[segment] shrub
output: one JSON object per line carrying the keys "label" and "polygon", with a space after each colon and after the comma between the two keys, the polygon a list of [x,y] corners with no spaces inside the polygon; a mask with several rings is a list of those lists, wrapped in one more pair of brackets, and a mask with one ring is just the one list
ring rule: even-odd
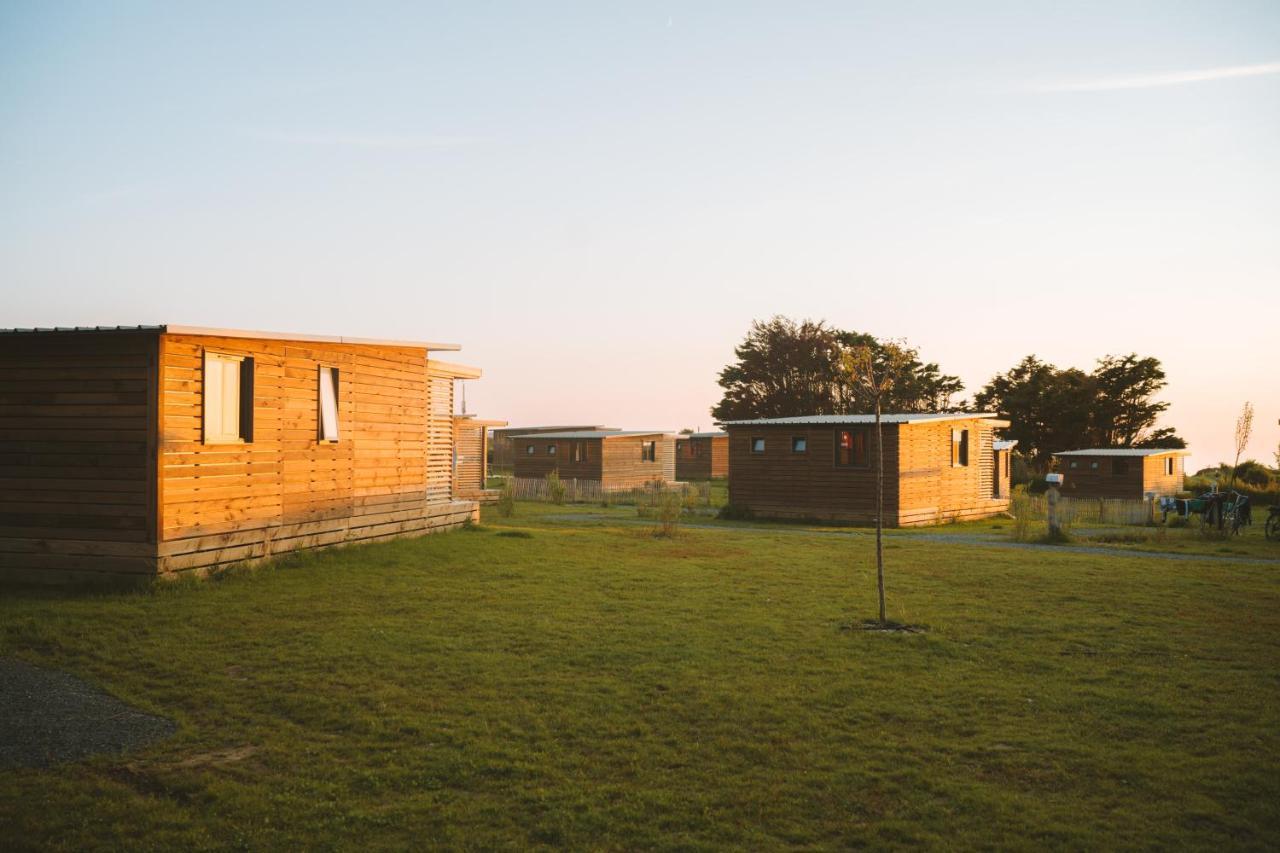
{"label": "shrub", "polygon": [[513,478],[505,478],[501,487],[496,505],[497,513],[504,518],[509,518],[513,516],[515,512],[515,490]]}
{"label": "shrub", "polygon": [[550,502],[557,505],[561,505],[565,502],[566,488],[558,473],[558,470],[554,470],[547,474],[545,480],[547,497]]}
{"label": "shrub", "polygon": [[1010,502],[1010,511],[1014,520],[1011,530],[1012,537],[1017,541],[1026,541],[1030,536],[1032,513],[1032,500],[1026,491],[1020,489],[1013,492]]}
{"label": "shrub", "polygon": [[658,495],[656,507],[656,515],[659,525],[654,532],[655,537],[674,538],[678,533],[684,502],[681,493],[676,490],[668,489],[661,491]]}

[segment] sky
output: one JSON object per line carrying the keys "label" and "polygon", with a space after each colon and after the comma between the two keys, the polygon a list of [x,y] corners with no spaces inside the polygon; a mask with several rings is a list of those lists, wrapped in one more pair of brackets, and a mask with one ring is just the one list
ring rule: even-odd
{"label": "sky", "polygon": [[466,389],[469,411],[521,425],[582,422],[643,429],[710,428],[718,376],[753,319],[781,314],[908,341],[974,390],[1027,355],[1086,369],[1108,352],[1157,356],[1169,374],[1165,420],[1191,442],[1193,468],[1232,459],[1234,420],[1246,399],[1258,409],[1248,455],[1270,462],[1280,439],[1280,2],[924,3],[90,3],[2,1],[0,5],[0,326],[164,323],[456,342],[464,349],[447,357],[485,369]]}

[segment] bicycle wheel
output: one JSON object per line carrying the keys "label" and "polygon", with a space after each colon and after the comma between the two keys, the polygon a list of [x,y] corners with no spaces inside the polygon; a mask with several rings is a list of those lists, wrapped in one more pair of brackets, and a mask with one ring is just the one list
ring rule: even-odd
{"label": "bicycle wheel", "polygon": [[1266,523],[1265,530],[1265,535],[1267,539],[1274,541],[1280,541],[1280,515],[1271,515]]}

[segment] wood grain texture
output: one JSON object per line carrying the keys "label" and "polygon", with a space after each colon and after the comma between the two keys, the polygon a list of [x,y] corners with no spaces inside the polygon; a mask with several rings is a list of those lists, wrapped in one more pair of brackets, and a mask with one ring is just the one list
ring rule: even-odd
{"label": "wood grain texture", "polygon": [[[1079,456],[1057,457],[1057,470],[1065,476],[1061,489],[1063,495],[1075,498],[1112,498],[1142,500],[1149,491],[1159,496],[1171,496],[1182,490],[1184,481],[1184,456],[1162,455],[1120,457],[1083,455]],[[1173,459],[1173,474],[1164,473],[1167,459]],[[1123,462],[1123,471],[1118,470],[1117,461]]]}
{"label": "wood grain texture", "polygon": [[686,481],[727,478],[729,465],[728,436],[724,436],[703,436],[699,437],[677,436],[675,449],[676,461],[675,475],[677,480]]}
{"label": "wood grain texture", "polygon": [[[674,437],[662,434],[642,435],[622,435],[605,438],[565,439],[549,439],[534,434],[517,437],[515,441],[514,475],[518,478],[541,479],[552,471],[558,471],[562,480],[599,481],[603,489],[620,489],[631,488],[651,482],[673,482],[675,478]],[[650,461],[642,459],[642,443],[655,442],[655,458]],[[579,445],[586,456],[575,459],[575,445]],[[554,455],[547,451],[555,446]]]}

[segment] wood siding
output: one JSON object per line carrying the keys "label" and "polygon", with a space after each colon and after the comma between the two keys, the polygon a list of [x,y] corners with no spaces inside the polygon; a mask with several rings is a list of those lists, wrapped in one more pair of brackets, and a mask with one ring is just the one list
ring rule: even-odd
{"label": "wood siding", "polygon": [[[296,549],[417,534],[460,523],[475,514],[475,503],[453,500],[453,379],[433,374],[423,349],[407,347],[168,335],[162,341],[163,390],[162,412],[161,572],[201,569]],[[201,442],[202,385],[201,362],[205,350],[255,358],[253,442],[240,445],[206,445]],[[318,441],[318,367],[338,367],[339,442]]]}
{"label": "wood siding", "polygon": [[[613,437],[603,440],[603,471],[602,486],[607,489],[631,488],[653,482],[675,482],[675,439],[669,435],[655,434]],[[642,443],[655,441],[655,459],[651,461],[642,460]]]}
{"label": "wood siding", "polygon": [[[1166,475],[1163,470],[1169,455],[1135,456],[1117,457],[1108,455],[1086,456],[1059,457],[1057,470],[1064,475],[1061,494],[1075,498],[1144,499],[1146,492],[1154,492],[1158,495],[1173,495],[1183,489],[1183,457],[1174,455],[1174,475]],[[1116,473],[1116,461],[1122,461],[1126,470],[1122,473]]]}
{"label": "wood siding", "polygon": [[0,578],[19,581],[90,579],[107,574],[149,575],[155,573],[155,448],[157,333],[106,332],[50,335],[15,334],[0,336]]}
{"label": "wood siding", "polygon": [[474,424],[470,418],[459,417],[454,420],[454,488],[456,496],[468,499],[480,499],[485,489],[487,472],[486,449],[487,426]]}
{"label": "wood siding", "polygon": [[[671,482],[675,480],[674,438],[660,434],[579,439],[546,439],[535,434],[516,437],[514,475],[518,478],[541,479],[555,469],[562,480],[598,480],[605,489],[631,488],[655,481]],[[654,462],[641,459],[641,444],[647,441],[656,441]],[[587,453],[587,460],[575,462],[573,458],[574,442],[583,442]],[[556,455],[549,455],[547,448],[555,445]],[[535,450],[531,456],[526,450],[530,445]]]}
{"label": "wood siding", "polygon": [[[836,465],[837,431],[861,426],[815,425],[729,426],[729,502],[762,517],[805,518],[870,524],[875,522],[875,483],[874,426],[867,425],[868,466],[862,468]],[[928,423],[882,425],[885,447],[884,507],[887,526],[914,526],[950,520],[985,517],[1008,510],[1007,492],[1000,499],[994,496],[995,463],[992,454],[993,429],[981,419]],[[951,430],[969,429],[969,466],[952,466]],[[751,446],[753,437],[765,438],[764,453],[752,453]],[[804,438],[805,451],[793,452],[793,439]]]}
{"label": "wood siding", "polygon": [[[557,470],[562,480],[601,480],[603,459],[601,446],[603,442],[598,438],[576,439],[545,439],[534,434],[514,438],[515,459],[514,464],[514,477],[540,479]],[[586,455],[585,460],[574,462],[573,457],[574,442],[581,442]],[[535,453],[529,455],[526,448],[532,444]],[[548,454],[548,447],[556,447],[555,455]]]}
{"label": "wood siding", "polygon": [[715,479],[728,477],[728,435],[713,437],[698,437],[676,436],[676,462],[675,475],[677,480],[684,481]]}

